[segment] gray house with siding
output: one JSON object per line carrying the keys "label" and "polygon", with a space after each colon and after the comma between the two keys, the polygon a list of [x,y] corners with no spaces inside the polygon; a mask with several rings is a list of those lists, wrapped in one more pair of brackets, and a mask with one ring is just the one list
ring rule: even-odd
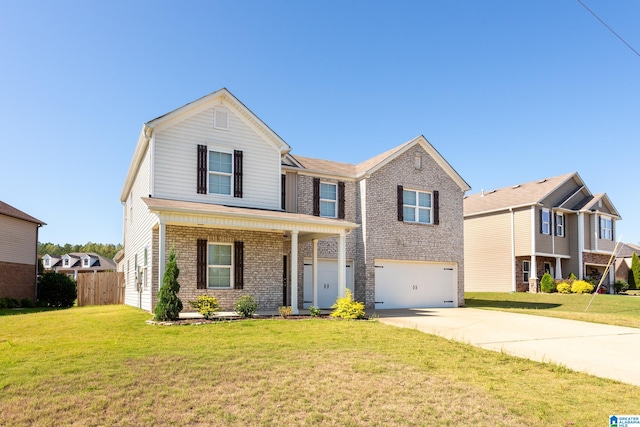
{"label": "gray house with siding", "polygon": [[[580,279],[589,278],[600,280],[615,248],[616,223],[621,217],[606,193],[592,194],[578,174],[574,172],[567,174],[471,195],[464,199],[465,255],[465,290],[505,292],[518,291],[539,292],[539,280],[546,271],[556,279],[565,278],[572,273]],[[615,274],[612,267],[603,281],[605,285],[614,283]]]}
{"label": "gray house with siding", "polygon": [[123,207],[124,252],[118,267],[126,276],[125,303],[151,311],[155,305],[169,251],[175,247],[180,274],[180,297],[186,302],[202,294],[217,296],[223,309],[231,309],[238,297],[248,294],[257,300],[261,310],[274,310],[283,305],[292,305],[294,312],[312,305],[326,309],[349,289],[370,308],[419,307],[450,307],[463,305],[463,197],[469,186],[422,135],[357,165],[292,155],[291,147],[226,89],[221,89],[143,125],[121,195]]}
{"label": "gray house with siding", "polygon": [[45,223],[5,203],[0,200],[0,298],[14,298],[19,299],[26,298],[36,300],[37,260],[38,230]]}

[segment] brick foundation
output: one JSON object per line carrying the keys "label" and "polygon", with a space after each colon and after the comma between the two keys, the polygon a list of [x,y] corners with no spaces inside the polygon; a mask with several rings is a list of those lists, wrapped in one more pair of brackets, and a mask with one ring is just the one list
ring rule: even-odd
{"label": "brick foundation", "polygon": [[36,265],[34,265],[0,262],[0,298],[14,298],[18,299],[27,298],[31,300],[35,300]]}

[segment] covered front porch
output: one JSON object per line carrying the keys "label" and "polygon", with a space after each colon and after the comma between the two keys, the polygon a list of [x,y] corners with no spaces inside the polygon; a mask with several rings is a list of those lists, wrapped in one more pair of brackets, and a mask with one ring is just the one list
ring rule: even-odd
{"label": "covered front porch", "polygon": [[[328,238],[337,238],[338,272],[338,296],[345,296],[347,278],[346,255],[346,236],[359,225],[346,221],[293,213],[151,198],[142,198],[150,212],[157,216],[157,222],[154,232],[154,253],[158,256],[154,263],[154,286],[152,290],[154,305],[157,297],[157,291],[162,281],[170,248],[175,247],[177,252],[181,286],[180,297],[189,300],[201,294],[214,295],[228,305],[242,295],[250,295],[265,305],[260,310],[276,310],[287,301],[282,294],[284,287],[295,315],[302,308],[300,276],[300,245],[306,242],[313,242],[312,262],[313,306],[318,304],[318,260],[317,241]],[[229,264],[220,266],[212,252],[217,246],[229,246]],[[228,270],[228,287],[225,281],[213,276],[226,271],[225,266]],[[185,311],[190,308],[185,303]]]}

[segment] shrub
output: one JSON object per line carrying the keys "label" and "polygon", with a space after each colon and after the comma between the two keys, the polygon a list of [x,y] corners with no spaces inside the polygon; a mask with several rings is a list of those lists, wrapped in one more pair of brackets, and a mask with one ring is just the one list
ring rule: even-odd
{"label": "shrub", "polygon": [[575,275],[576,274],[571,273],[570,272],[569,279],[573,281],[578,279],[577,278]]}
{"label": "shrub", "polygon": [[540,284],[541,286],[541,291],[545,293],[552,293],[556,291],[556,286],[552,277],[549,273],[546,273],[542,276]]}
{"label": "shrub", "polygon": [[182,302],[177,295],[181,286],[178,282],[179,270],[174,249],[172,248],[169,255],[169,260],[166,266],[163,282],[158,294],[158,302],[153,313],[156,321],[176,320],[183,308]]}
{"label": "shrub", "polygon": [[21,307],[26,308],[33,308],[35,307],[35,303],[31,300],[27,298],[24,298],[20,300],[20,303]]}
{"label": "shrub", "polygon": [[283,306],[278,308],[279,315],[286,319],[287,318],[293,314],[293,308],[290,306]]}
{"label": "shrub", "polygon": [[209,319],[217,314],[220,308],[218,300],[216,297],[207,295],[199,295],[195,301],[189,301],[189,304],[199,312],[205,319]]}
{"label": "shrub", "polygon": [[352,292],[347,288],[345,297],[339,298],[337,299],[335,304],[331,307],[335,310],[330,314],[331,317],[349,319],[361,319],[365,317],[364,304],[361,302],[353,301]]}
{"label": "shrub", "polygon": [[5,298],[0,298],[0,309],[8,308],[7,307],[7,302]]}
{"label": "shrub", "polygon": [[75,281],[66,275],[61,273],[51,272],[45,272],[39,282],[37,292],[38,300],[42,305],[52,307],[72,307],[77,297],[77,287]]}
{"label": "shrub", "polygon": [[568,294],[571,293],[571,284],[570,284],[566,282],[562,282],[557,285],[557,292],[564,294]]}
{"label": "shrub", "polygon": [[308,308],[310,316],[313,317],[317,317],[321,315],[321,309],[313,305]]}
{"label": "shrub", "polygon": [[593,292],[594,288],[594,285],[586,281],[582,280],[575,280],[571,286],[571,292],[580,294],[589,293]]}
{"label": "shrub", "polygon": [[622,280],[617,280],[614,285],[614,289],[616,293],[625,292],[629,289],[629,284],[626,282]]}
{"label": "shrub", "polygon": [[235,304],[234,308],[237,313],[241,314],[245,318],[253,316],[257,310],[258,305],[253,298],[249,295],[244,295],[238,299],[238,300]]}
{"label": "shrub", "polygon": [[14,298],[4,298],[4,308],[11,308],[9,309],[16,308],[20,308],[20,301]]}
{"label": "shrub", "polygon": [[637,253],[635,251],[632,256],[631,267],[630,271],[632,272],[632,275],[636,289],[640,288],[640,260]]}

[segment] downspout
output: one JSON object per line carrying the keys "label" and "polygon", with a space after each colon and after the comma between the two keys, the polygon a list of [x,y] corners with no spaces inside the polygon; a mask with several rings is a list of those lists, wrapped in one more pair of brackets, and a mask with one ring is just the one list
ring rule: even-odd
{"label": "downspout", "polygon": [[578,279],[581,280],[583,279],[583,262],[584,240],[584,216],[583,212],[578,212],[578,265],[579,269],[578,273]]}
{"label": "downspout", "polygon": [[511,214],[511,245],[512,273],[511,277],[512,281],[512,292],[515,293],[517,289],[516,286],[516,269],[515,246],[515,220],[514,218],[515,214],[512,208],[510,206],[509,211]]}

